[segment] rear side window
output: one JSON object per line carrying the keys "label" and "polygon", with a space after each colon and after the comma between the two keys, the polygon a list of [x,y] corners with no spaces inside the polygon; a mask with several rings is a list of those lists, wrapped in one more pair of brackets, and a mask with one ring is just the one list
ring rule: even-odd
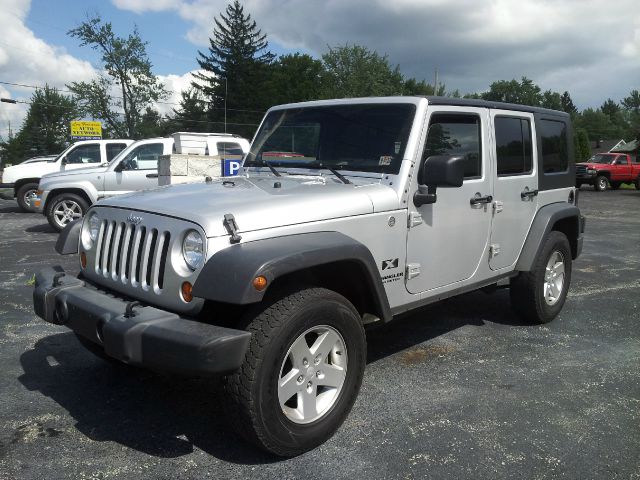
{"label": "rear side window", "polygon": [[567,126],[564,122],[549,120],[540,120],[540,134],[542,150],[542,158],[543,170],[545,174],[551,173],[564,172],[568,170]]}
{"label": "rear side window", "polygon": [[480,178],[482,175],[481,136],[480,118],[476,115],[470,114],[436,114],[431,116],[424,153],[423,161],[431,156],[440,155],[462,155],[465,159],[465,179]]}
{"label": "rear side window", "polygon": [[242,156],[244,153],[241,148],[239,144],[231,142],[218,142],[217,145],[218,155],[238,155]]}
{"label": "rear side window", "polygon": [[66,163],[71,164],[80,164],[101,163],[100,144],[85,144],[77,147],[66,155]]}
{"label": "rear side window", "polygon": [[106,151],[107,161],[111,161],[116,155],[126,148],[127,145],[123,143],[109,143],[107,144],[106,145]]}
{"label": "rear side window", "polygon": [[532,172],[532,144],[530,123],[528,119],[512,117],[500,117],[496,116],[494,120],[496,145],[497,172],[498,176],[509,176],[526,174]]}

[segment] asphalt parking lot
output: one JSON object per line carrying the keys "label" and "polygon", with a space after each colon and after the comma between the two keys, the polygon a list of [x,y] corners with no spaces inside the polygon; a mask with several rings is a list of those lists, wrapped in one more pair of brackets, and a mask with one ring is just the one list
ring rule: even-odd
{"label": "asphalt parking lot", "polygon": [[360,396],[345,424],[329,442],[312,452],[287,460],[274,458],[244,443],[225,424],[215,383],[198,379],[181,379],[103,362],[84,350],[67,329],[44,323],[32,312],[30,278],[39,267],[56,263],[76,272],[76,258],[60,257],[52,250],[56,237],[42,215],[19,213],[15,201],[0,201],[0,479],[223,478],[557,478],[640,478],[640,190],[623,190],[598,194],[584,186],[579,202],[588,223],[583,254],[574,265],[571,292],[562,313],[553,323],[541,326],[523,324],[509,309],[508,292],[473,293],[429,307],[368,335],[368,364]]}

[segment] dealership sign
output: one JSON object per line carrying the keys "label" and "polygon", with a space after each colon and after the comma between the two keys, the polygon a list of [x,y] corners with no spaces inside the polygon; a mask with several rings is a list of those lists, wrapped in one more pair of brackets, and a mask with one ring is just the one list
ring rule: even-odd
{"label": "dealership sign", "polygon": [[91,140],[102,139],[102,131],[101,122],[97,121],[70,121],[71,129],[71,138],[74,140]]}

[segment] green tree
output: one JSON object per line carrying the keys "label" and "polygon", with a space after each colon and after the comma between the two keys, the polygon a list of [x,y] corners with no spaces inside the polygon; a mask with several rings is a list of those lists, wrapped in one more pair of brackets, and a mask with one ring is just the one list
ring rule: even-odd
{"label": "green tree", "polygon": [[259,88],[269,82],[270,68],[274,55],[268,51],[267,37],[258,29],[255,21],[246,13],[238,0],[234,0],[218,18],[214,18],[214,26],[213,37],[209,39],[209,47],[206,53],[199,51],[197,61],[203,71],[195,74],[193,86],[207,102],[207,116],[209,121],[218,127],[223,126],[226,110],[229,130],[247,136],[252,134],[264,111],[271,103],[267,92]]}
{"label": "green tree", "polygon": [[481,97],[486,100],[496,101],[535,106],[541,105],[543,96],[540,87],[536,85],[533,81],[523,76],[520,82],[514,79],[510,81],[503,80],[497,81],[492,83],[488,92],[481,93]]}
{"label": "green tree", "polygon": [[600,108],[602,112],[609,116],[609,118],[613,120],[616,115],[621,109],[618,103],[617,103],[609,97],[602,105]]}
{"label": "green tree", "polygon": [[598,109],[597,110],[589,108],[584,110],[581,114],[576,116],[575,121],[576,128],[583,128],[587,133],[589,138],[596,141],[601,140],[620,139],[623,135],[623,133],[619,127],[614,124],[609,116]]}
{"label": "green tree", "polygon": [[181,92],[180,109],[174,109],[174,114],[169,122],[174,131],[207,132],[211,130],[209,121],[208,106],[201,92],[192,87],[187,90]]}
{"label": "green tree", "polygon": [[589,159],[591,155],[591,151],[588,133],[585,129],[577,128],[574,133],[574,142],[575,158],[576,162],[580,162],[585,161]]}
{"label": "green tree", "polygon": [[[84,113],[103,120],[113,134],[119,137],[140,138],[141,134],[139,128],[147,108],[160,99],[167,97],[167,93],[152,71],[152,66],[146,51],[147,43],[140,38],[137,28],[127,38],[115,36],[110,22],[103,22],[99,16],[89,18],[77,27],[68,32],[69,36],[79,39],[81,46],[88,46],[100,53],[105,74],[100,74],[98,78],[89,82],[74,82],[67,86],[75,95]],[[121,96],[117,97],[110,94],[112,90],[117,90]]]}
{"label": "green tree", "polygon": [[329,47],[329,51],[322,56],[324,66],[323,93],[324,98],[344,98],[397,95],[403,93],[403,78],[399,70],[399,66],[391,67],[386,55],[382,56],[376,52],[360,45],[347,45],[336,47]]}
{"label": "green tree", "polygon": [[56,154],[62,151],[68,144],[71,120],[78,118],[78,109],[74,99],[60,93],[54,88],[47,86],[35,90],[30,100],[29,109],[18,133],[0,144],[6,162],[16,164],[29,157],[41,155]]}
{"label": "green tree", "polygon": [[563,110],[562,96],[558,92],[554,92],[550,90],[546,90],[542,95],[540,106],[551,109],[558,110]]}
{"label": "green tree", "polygon": [[630,95],[624,98],[621,102],[625,109],[629,110],[636,113],[640,113],[640,90],[635,89],[630,92]]}
{"label": "green tree", "polygon": [[[402,94],[407,95],[427,96],[432,95],[444,96],[446,93],[446,89],[444,84],[439,84],[437,93],[435,91],[434,86],[428,83],[424,80],[419,81],[414,78],[410,78],[403,81]],[[451,96],[460,95],[457,90],[453,92]]]}
{"label": "green tree", "polygon": [[567,113],[571,114],[575,114],[579,112],[578,111],[574,104],[570,95],[568,91],[565,91],[561,96],[562,110]]}
{"label": "green tree", "polygon": [[313,100],[321,98],[322,92],[322,84],[323,66],[322,62],[306,54],[296,53],[282,56],[272,65],[272,70],[270,80],[271,85],[269,87],[272,93],[271,96],[273,104],[278,104]]}

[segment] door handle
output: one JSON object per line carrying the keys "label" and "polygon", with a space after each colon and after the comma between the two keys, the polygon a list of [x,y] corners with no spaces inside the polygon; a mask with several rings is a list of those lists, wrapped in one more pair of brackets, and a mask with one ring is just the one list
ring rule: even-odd
{"label": "door handle", "polygon": [[151,173],[146,175],[146,178],[158,178],[158,174],[156,174],[158,173],[154,174]]}
{"label": "door handle", "polygon": [[538,195],[538,190],[531,190],[525,189],[525,190],[521,192],[521,199],[525,199],[534,197]]}
{"label": "door handle", "polygon": [[479,195],[481,194],[476,194],[476,196],[470,199],[470,205],[485,204],[491,203],[493,201],[493,197],[491,195],[481,196]]}

